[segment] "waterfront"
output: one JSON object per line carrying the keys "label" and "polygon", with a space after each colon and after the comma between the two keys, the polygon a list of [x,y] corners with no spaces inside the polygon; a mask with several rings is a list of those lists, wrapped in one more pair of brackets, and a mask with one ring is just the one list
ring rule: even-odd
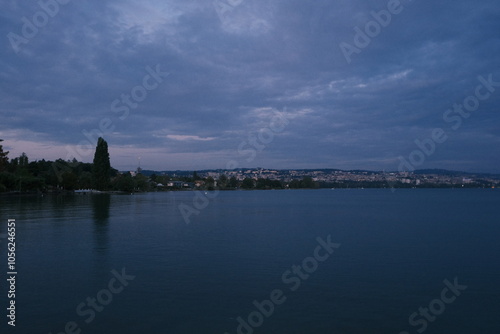
{"label": "waterfront", "polygon": [[[7,234],[7,219],[16,219],[17,271],[17,323],[15,333],[61,333],[68,323],[73,323],[84,333],[229,333],[237,333],[239,316],[248,323],[248,316],[258,310],[253,301],[271,300],[272,292],[279,289],[282,293],[269,316],[264,316],[261,324],[252,330],[257,333],[414,333],[423,328],[423,316],[416,317],[417,325],[409,324],[409,316],[439,297],[447,281],[453,283],[455,278],[467,288],[432,321],[427,321],[425,333],[443,333],[498,332],[500,261],[498,210],[500,191],[491,189],[405,189],[323,190],[232,191],[219,193],[186,225],[178,208],[179,204],[193,204],[194,192],[170,192],[121,195],[52,196],[0,198],[0,234]],[[7,270],[6,239],[0,239],[1,260],[0,273],[3,283]],[[328,236],[338,246],[330,255],[325,248],[316,252],[320,239],[327,242]],[[0,304],[6,306],[6,286],[2,285]],[[310,272],[295,273],[293,267],[305,265]],[[324,258],[315,268],[307,258]],[[1,328],[8,328],[4,316]],[[97,308],[87,298],[96,300]]]}

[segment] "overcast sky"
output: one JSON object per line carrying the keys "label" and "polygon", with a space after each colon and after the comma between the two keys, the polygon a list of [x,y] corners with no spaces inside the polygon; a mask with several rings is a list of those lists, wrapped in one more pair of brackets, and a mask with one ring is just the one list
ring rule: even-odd
{"label": "overcast sky", "polygon": [[239,167],[398,170],[403,158],[415,168],[441,168],[469,171],[500,172],[500,5],[497,0],[412,0],[344,0],[217,0],[75,1],[61,0],[25,1],[1,0],[0,27],[2,42],[0,54],[0,136],[12,159],[25,151],[30,159],[76,158],[80,161],[91,162],[98,135],[103,135],[109,145],[112,166],[121,170],[135,169],[140,161],[141,168],[161,170]]}

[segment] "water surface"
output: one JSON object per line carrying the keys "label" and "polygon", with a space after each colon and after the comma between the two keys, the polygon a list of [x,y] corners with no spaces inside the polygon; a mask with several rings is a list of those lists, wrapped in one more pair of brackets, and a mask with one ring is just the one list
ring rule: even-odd
{"label": "water surface", "polygon": [[[252,303],[270,298],[271,290],[281,290],[286,298],[260,326],[252,329],[256,333],[399,333],[404,330],[415,334],[421,326],[410,326],[408,317],[440,296],[446,278],[451,281],[455,278],[468,288],[433,321],[429,321],[425,333],[499,333],[500,296],[499,191],[475,189],[414,189],[391,191],[386,189],[356,190],[329,190],[239,191],[221,192],[186,225],[178,208],[180,204],[193,205],[194,192],[176,192],[127,195],[57,196],[0,198],[0,233],[6,233],[6,219],[15,218],[17,222],[17,325],[14,330],[7,326],[4,313],[1,328],[13,333],[60,333],[69,321],[74,321],[83,333],[237,333],[238,317],[246,318],[257,309]],[[282,278],[283,273],[313,254],[319,238],[328,238],[341,246],[294,290]],[[135,276],[88,324],[89,312],[84,316],[77,314],[77,307],[107,288],[113,276],[112,270]],[[6,265],[6,239],[1,239],[0,276],[5,283]],[[6,285],[2,282],[0,299],[1,309],[6,310]]]}

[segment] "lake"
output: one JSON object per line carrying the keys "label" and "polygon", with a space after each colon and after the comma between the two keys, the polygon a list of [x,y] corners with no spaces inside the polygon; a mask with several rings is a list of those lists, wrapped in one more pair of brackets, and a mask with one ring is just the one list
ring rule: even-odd
{"label": "lake", "polygon": [[[491,189],[361,189],[230,191],[215,193],[170,192],[123,195],[96,195],[13,197],[0,197],[0,234],[1,322],[2,333],[154,333],[308,333],[379,334],[395,333],[499,333],[500,295],[500,191]],[[7,219],[16,219],[16,327],[8,326],[7,243]],[[192,210],[187,224],[179,207]]]}

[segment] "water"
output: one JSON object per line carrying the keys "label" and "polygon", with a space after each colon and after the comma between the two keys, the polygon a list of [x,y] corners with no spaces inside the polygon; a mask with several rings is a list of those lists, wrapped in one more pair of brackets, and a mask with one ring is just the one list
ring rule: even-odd
{"label": "water", "polygon": [[[2,333],[107,333],[238,333],[238,316],[246,320],[253,313],[254,327],[240,328],[240,333],[395,333],[406,331],[413,334],[425,327],[425,333],[498,333],[500,308],[500,271],[499,214],[500,192],[496,190],[438,190],[422,189],[389,191],[384,189],[364,190],[328,190],[243,191],[221,192],[198,215],[192,214],[190,224],[186,224],[178,208],[180,204],[193,205],[193,192],[154,193],[130,195],[60,196],[0,198],[0,233],[6,233],[7,218],[16,218],[17,255],[16,328],[7,326],[6,239],[0,239],[1,319]],[[324,262],[319,262],[306,279],[295,278],[295,283],[283,280],[282,275],[314,254],[319,238],[326,239],[341,245]],[[447,278],[452,284],[455,278],[467,288],[449,304],[431,321],[418,314],[413,327],[409,322],[410,315],[440,298]],[[282,291],[281,305],[274,305],[271,316],[259,319],[253,301],[269,300],[273,290]],[[97,298],[107,305],[97,304],[99,312],[87,305],[87,298]],[[130,276],[124,285],[114,278],[113,270]],[[299,276],[290,272],[287,278]]]}

